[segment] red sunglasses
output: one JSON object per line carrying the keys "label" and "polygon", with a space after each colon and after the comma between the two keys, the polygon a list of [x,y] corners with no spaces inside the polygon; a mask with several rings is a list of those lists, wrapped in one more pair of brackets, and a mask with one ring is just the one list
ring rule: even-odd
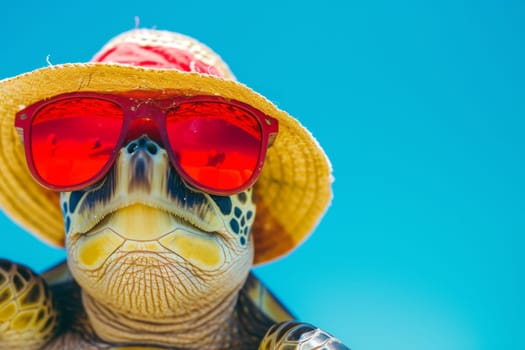
{"label": "red sunglasses", "polygon": [[212,194],[229,195],[240,192],[254,184],[260,174],[265,158],[267,148],[273,143],[278,131],[278,121],[245,103],[214,96],[191,96],[153,97],[134,92],[138,96],[80,92],[59,95],[33,104],[16,113],[15,125],[24,142],[26,158],[32,175],[41,184],[51,190],[70,191],[82,189],[101,180],[110,169],[124,143],[145,134],[162,143],[174,167],[185,181],[196,188]]}

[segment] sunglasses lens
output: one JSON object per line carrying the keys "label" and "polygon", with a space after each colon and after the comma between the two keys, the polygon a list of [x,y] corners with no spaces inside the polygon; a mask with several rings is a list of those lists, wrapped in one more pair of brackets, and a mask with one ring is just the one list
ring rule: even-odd
{"label": "sunglasses lens", "polygon": [[227,192],[241,188],[254,175],[259,159],[261,149],[262,135],[261,128],[257,119],[250,113],[241,108],[226,103],[216,102],[193,102],[182,104],[167,113],[166,128],[171,148],[180,168],[190,181],[204,189],[220,192]]}
{"label": "sunglasses lens", "polygon": [[97,176],[109,160],[118,140],[123,121],[123,113],[119,106],[106,100],[94,98],[72,98],[62,100],[46,105],[37,112],[32,122],[30,138],[31,150],[35,169],[39,176],[51,186],[60,187],[72,187],[86,182]]}

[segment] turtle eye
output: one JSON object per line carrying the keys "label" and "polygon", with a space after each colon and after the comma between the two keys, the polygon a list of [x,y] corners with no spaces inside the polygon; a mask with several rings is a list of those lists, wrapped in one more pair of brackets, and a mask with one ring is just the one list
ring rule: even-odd
{"label": "turtle eye", "polygon": [[38,176],[47,184],[52,187],[70,187],[79,185],[92,179],[98,175],[109,162],[119,138],[123,122],[123,112],[117,104],[106,100],[95,98],[78,97],[60,100],[46,105],[36,113],[32,121],[30,137],[31,153],[34,168]]}
{"label": "turtle eye", "polygon": [[214,102],[193,102],[180,104],[177,108],[168,111],[166,117],[166,129],[171,149],[174,155],[176,165],[190,183],[207,190],[227,192],[243,187],[253,178],[260,160],[262,145],[262,131],[258,120],[250,113],[239,107],[224,103]]}

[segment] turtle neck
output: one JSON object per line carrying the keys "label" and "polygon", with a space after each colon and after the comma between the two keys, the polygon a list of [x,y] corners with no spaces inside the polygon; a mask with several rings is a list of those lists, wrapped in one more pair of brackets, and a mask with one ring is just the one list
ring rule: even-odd
{"label": "turtle neck", "polygon": [[183,349],[229,349],[234,340],[234,335],[238,329],[237,318],[234,312],[238,297],[238,293],[233,293],[222,300],[215,300],[200,303],[198,308],[189,313],[163,318],[149,318],[117,310],[97,300],[86,293],[82,291],[82,301],[90,322],[97,336],[105,342],[126,345],[150,345],[171,346]]}

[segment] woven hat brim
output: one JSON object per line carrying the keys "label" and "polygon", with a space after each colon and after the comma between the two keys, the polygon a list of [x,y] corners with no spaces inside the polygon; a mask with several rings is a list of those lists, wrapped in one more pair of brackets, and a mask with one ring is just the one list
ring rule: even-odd
{"label": "woven hat brim", "polygon": [[255,264],[267,262],[286,254],[303,241],[314,228],[324,213],[331,200],[331,166],[325,154],[314,138],[298,121],[276,107],[264,97],[238,82],[201,74],[162,69],[155,69],[107,63],[86,63],[61,65],[48,67],[0,81],[0,162],[3,168],[0,172],[0,206],[17,224],[54,246],[64,246],[64,229],[57,193],[44,189],[34,181],[26,165],[23,146],[14,127],[14,116],[21,108],[46,98],[72,91],[118,92],[134,90],[172,90],[184,94],[221,96],[244,102],[279,120],[279,134],[275,143],[267,152],[267,159],[260,177],[255,186],[257,213],[252,232],[255,243]]}

